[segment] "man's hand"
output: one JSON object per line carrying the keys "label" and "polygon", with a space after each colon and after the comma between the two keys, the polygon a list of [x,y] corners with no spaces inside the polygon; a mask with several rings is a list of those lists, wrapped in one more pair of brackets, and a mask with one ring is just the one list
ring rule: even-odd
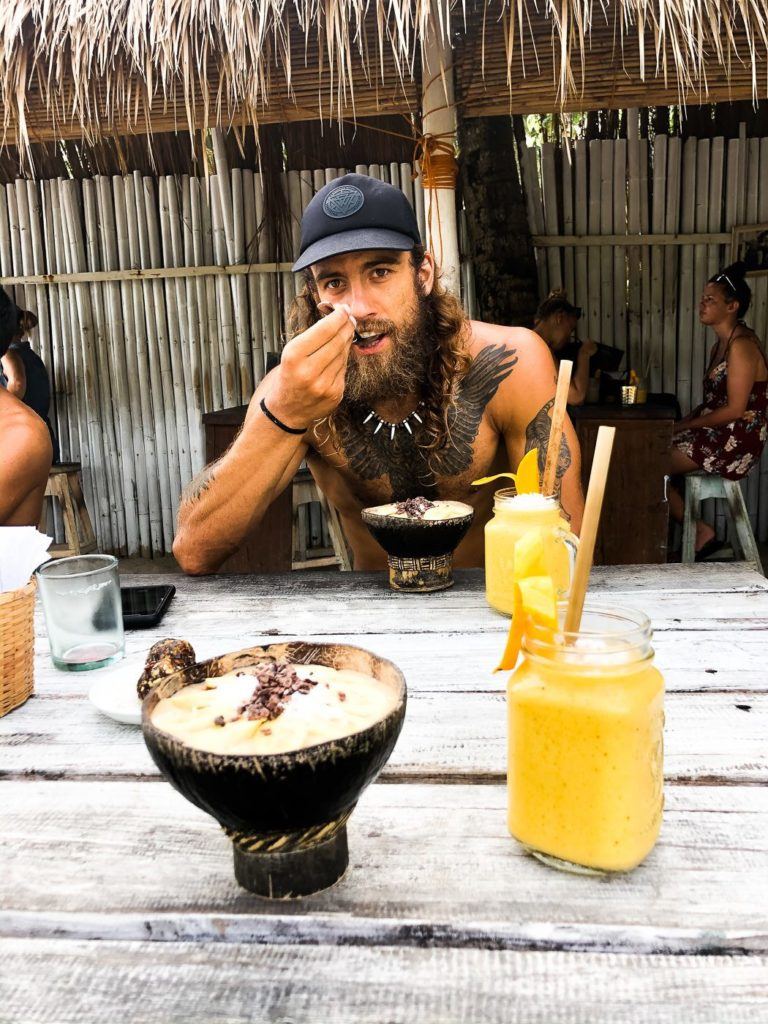
{"label": "man's hand", "polygon": [[272,413],[288,425],[295,427],[307,426],[333,412],[341,402],[344,391],[346,369],[351,345],[354,338],[355,325],[347,305],[340,305],[331,313],[286,344],[283,350],[280,364],[270,376],[270,386],[264,400]]}
{"label": "man's hand", "polygon": [[598,344],[591,339],[587,339],[582,343],[578,353],[578,358],[590,359],[598,350]]}

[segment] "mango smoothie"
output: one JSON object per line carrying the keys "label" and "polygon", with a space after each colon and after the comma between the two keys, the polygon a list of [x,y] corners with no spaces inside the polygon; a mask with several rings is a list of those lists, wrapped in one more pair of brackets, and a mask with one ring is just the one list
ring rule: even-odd
{"label": "mango smoothie", "polygon": [[638,613],[586,607],[580,632],[570,637],[533,628],[523,641],[523,658],[508,682],[508,823],[510,834],[545,862],[571,870],[626,871],[638,865],[654,847],[660,829],[663,803],[663,676],[653,667],[650,622]]}
{"label": "mango smoothie", "polygon": [[553,580],[558,597],[564,597],[568,592],[571,573],[569,547],[575,549],[576,539],[570,532],[567,522],[562,516],[556,499],[533,493],[517,494],[513,488],[505,488],[497,491],[494,497],[494,514],[485,527],[485,553],[486,597],[490,606],[510,616],[514,610],[513,585],[514,579],[515,543],[532,528],[541,528],[544,547],[543,564],[539,570]]}

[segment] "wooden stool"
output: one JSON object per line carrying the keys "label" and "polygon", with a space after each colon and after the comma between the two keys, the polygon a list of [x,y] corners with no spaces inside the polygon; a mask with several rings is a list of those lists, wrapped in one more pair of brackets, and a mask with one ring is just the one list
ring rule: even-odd
{"label": "wooden stool", "polygon": [[757,571],[764,575],[760,556],[739,482],[725,479],[721,476],[702,472],[686,474],[685,497],[685,505],[682,547],[682,563],[691,563],[695,561],[696,520],[700,518],[701,502],[709,498],[724,498],[727,502],[729,516],[743,559],[752,563]]}
{"label": "wooden stool", "polygon": [[94,531],[84,499],[79,476],[82,464],[75,462],[57,464],[51,467],[44,496],[58,501],[61,509],[66,543],[51,545],[48,552],[50,558],[59,558],[89,553],[95,551],[97,547]]}
{"label": "wooden stool", "polygon": [[[338,514],[318,488],[308,469],[301,468],[293,479],[292,570],[334,566],[338,566],[344,571],[351,571],[351,561]],[[324,513],[332,546],[333,554],[321,554],[315,557],[310,557],[299,524],[299,509],[312,502],[319,502]]]}

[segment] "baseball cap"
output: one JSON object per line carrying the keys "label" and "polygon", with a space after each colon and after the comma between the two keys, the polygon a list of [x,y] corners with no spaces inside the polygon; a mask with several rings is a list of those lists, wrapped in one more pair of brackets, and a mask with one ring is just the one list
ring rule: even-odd
{"label": "baseball cap", "polygon": [[375,249],[409,250],[422,242],[414,211],[403,192],[390,184],[361,174],[351,173],[335,179],[320,189],[307,206],[302,217],[300,255],[293,268],[296,273],[319,261],[340,254]]}
{"label": "baseball cap", "polygon": [[557,313],[564,313],[577,319],[581,319],[583,309],[570,303],[565,292],[561,289],[552,290],[539,306],[537,310],[535,319],[540,320]]}

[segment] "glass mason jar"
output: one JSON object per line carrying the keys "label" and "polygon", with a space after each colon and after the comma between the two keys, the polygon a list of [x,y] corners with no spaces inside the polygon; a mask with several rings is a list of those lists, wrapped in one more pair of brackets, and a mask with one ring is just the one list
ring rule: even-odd
{"label": "glass mason jar", "polygon": [[[579,633],[554,635],[535,627],[523,642],[523,658],[508,681],[508,825],[510,834],[541,860],[561,869],[591,873],[626,871],[638,865],[654,847],[660,829],[663,804],[663,677],[653,664],[651,622],[640,612],[586,605]],[[566,610],[560,606],[561,623]]]}
{"label": "glass mason jar", "polygon": [[490,606],[503,613],[511,615],[514,609],[513,588],[515,543],[528,531],[536,527],[543,528],[545,535],[545,558],[548,573],[554,581],[558,597],[562,598],[568,594],[578,540],[571,532],[556,499],[539,495],[518,495],[513,488],[502,488],[494,494],[494,514],[485,527],[485,560],[486,598]]}
{"label": "glass mason jar", "polygon": [[117,560],[112,555],[93,554],[50,560],[39,567],[36,574],[44,612],[52,660],[57,668],[69,671],[79,671],[100,668],[124,657],[124,632]]}

